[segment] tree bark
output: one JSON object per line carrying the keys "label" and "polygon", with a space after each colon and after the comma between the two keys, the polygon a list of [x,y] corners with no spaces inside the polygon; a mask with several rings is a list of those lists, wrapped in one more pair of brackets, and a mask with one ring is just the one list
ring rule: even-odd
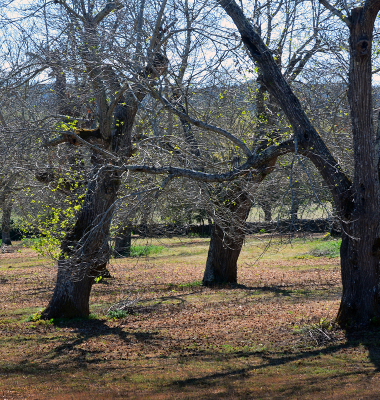
{"label": "tree bark", "polygon": [[379,265],[379,252],[380,248],[379,229],[380,214],[379,207],[379,182],[375,149],[375,135],[372,118],[372,71],[371,52],[373,25],[378,10],[372,13],[364,7],[352,10],[350,21],[350,61],[348,98],[350,103],[354,148],[354,165],[353,194],[354,208],[349,222],[344,224],[341,251],[341,265],[343,289],[342,299],[337,320],[342,326],[365,325],[380,318]]}
{"label": "tree bark", "polygon": [[108,242],[109,230],[115,201],[120,184],[120,178],[115,172],[107,170],[107,164],[100,164],[95,165],[84,202],[74,227],[66,236],[61,245],[62,254],[58,262],[58,269],[57,280],[53,296],[48,306],[42,314],[43,318],[48,319],[62,317],[68,318],[75,317],[85,317],[89,315],[89,298],[94,278],[100,276],[106,268],[110,253]]}
{"label": "tree bark", "polygon": [[291,219],[292,223],[297,222],[298,220],[299,202],[297,198],[295,196],[292,200],[290,212]]}
{"label": "tree bark", "polygon": [[264,213],[264,221],[267,222],[271,222],[272,220],[272,208],[270,203],[269,202],[265,202],[261,204],[261,207]]}
{"label": "tree bark", "polygon": [[349,17],[342,17],[342,13],[327,2],[320,0],[328,8],[345,22],[350,30],[350,61],[348,98],[350,103],[353,135],[355,168],[353,183],[348,179],[320,136],[311,124],[300,103],[283,77],[273,58],[261,38],[254,29],[234,0],[219,0],[219,3],[233,20],[252,58],[260,65],[264,83],[270,93],[274,95],[291,124],[295,134],[295,150],[306,156],[314,163],[332,193],[337,210],[342,222],[341,268],[342,272],[343,294],[337,320],[342,326],[355,326],[368,325],[372,320],[380,321],[379,286],[379,262],[380,250],[379,227],[379,180],[375,157],[375,137],[372,123],[371,66],[371,51],[373,36],[374,23],[380,8],[380,0],[366,0],[363,7],[354,8]]}
{"label": "tree bark", "polygon": [[249,196],[245,191],[237,188],[238,196],[232,200],[229,209],[230,219],[223,221],[223,228],[215,222],[211,235],[210,243],[203,280],[203,285],[207,286],[211,286],[219,284],[232,283],[237,283],[237,262],[244,242],[245,234],[245,223],[252,205],[252,201]]}
{"label": "tree bark", "polygon": [[[101,35],[98,28],[102,20],[124,5],[120,2],[107,2],[103,8],[94,15],[92,6],[88,7],[92,10],[86,13],[84,5],[78,13],[67,6],[65,10],[74,21],[82,40],[78,47],[83,64],[91,83],[97,106],[97,115],[99,120],[97,149],[93,150],[91,161],[93,166],[84,201],[73,228],[66,236],[61,244],[61,254],[58,264],[58,272],[56,284],[52,299],[42,314],[43,318],[70,317],[84,317],[89,315],[89,298],[94,279],[106,272],[106,266],[110,256],[110,248],[108,244],[110,225],[115,206],[121,177],[114,164],[114,158],[120,157],[127,161],[133,154],[132,137],[132,130],[139,103],[147,95],[147,90],[142,81],[153,83],[159,75],[166,72],[168,60],[159,50],[159,46],[152,42],[149,61],[129,86],[121,85],[117,74],[109,64],[105,63],[100,52],[101,47]],[[158,20],[152,37],[156,37],[161,30],[162,15]],[[113,153],[112,162],[99,155],[104,154],[103,150],[108,154]],[[70,142],[70,135],[64,135],[66,141]],[[59,140],[52,144],[56,145],[63,142]],[[56,85],[63,85],[63,80]]]}
{"label": "tree bark", "polygon": [[9,199],[5,199],[2,209],[3,213],[2,216],[2,244],[8,245],[12,245],[10,234],[11,226],[11,218],[12,204],[12,200]]}

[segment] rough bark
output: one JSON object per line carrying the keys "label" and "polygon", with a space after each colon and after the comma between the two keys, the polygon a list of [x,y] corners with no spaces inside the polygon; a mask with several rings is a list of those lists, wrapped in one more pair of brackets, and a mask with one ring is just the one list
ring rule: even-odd
{"label": "rough bark", "polygon": [[[95,277],[103,276],[110,256],[110,248],[108,244],[110,225],[120,185],[120,172],[116,172],[113,163],[121,157],[127,159],[132,156],[132,130],[139,103],[147,93],[142,84],[136,81],[128,86],[121,86],[117,75],[111,66],[105,65],[98,51],[101,47],[98,32],[98,25],[107,15],[123,6],[121,2],[109,2],[94,16],[92,11],[80,16],[63,2],[62,5],[75,21],[83,40],[80,46],[80,54],[87,73],[91,80],[92,88],[95,94],[99,123],[98,130],[81,130],[71,135],[64,135],[58,140],[50,142],[46,145],[57,145],[66,141],[70,142],[74,136],[80,143],[73,144],[85,144],[92,149],[91,161],[93,165],[84,201],[73,228],[66,236],[61,244],[61,254],[58,264],[58,272],[56,284],[52,299],[42,315],[46,319],[61,317],[84,317],[89,315],[89,298]],[[155,47],[152,51],[152,59],[141,72],[140,80],[154,81],[158,74],[165,72],[168,60]],[[91,139],[96,140],[96,146],[91,143]]]}
{"label": "rough bark", "polygon": [[375,135],[372,118],[371,51],[373,24],[378,10],[371,13],[367,8],[357,8],[352,11],[350,22],[350,55],[349,88],[348,96],[350,104],[354,147],[354,165],[353,194],[354,208],[351,213],[350,221],[344,225],[341,250],[341,265],[343,289],[342,299],[337,319],[341,325],[365,325],[380,317],[379,278],[379,251],[380,247],[379,230],[380,213],[379,208],[379,183],[375,150]]}
{"label": "rough bark", "polygon": [[110,253],[108,242],[109,229],[113,213],[113,209],[120,183],[120,177],[114,172],[107,170],[107,165],[99,163],[94,167],[84,202],[73,229],[67,234],[61,245],[62,254],[59,258],[57,279],[53,296],[48,306],[41,316],[46,319],[61,317],[85,317],[89,315],[89,298],[94,279],[105,272]]}
{"label": "rough bark", "polygon": [[218,284],[233,283],[237,283],[237,263],[245,237],[245,223],[252,205],[252,201],[246,191],[237,189],[238,196],[232,200],[229,209],[229,213],[233,220],[225,220],[222,226],[215,224],[212,230],[206,266],[203,279],[203,285],[208,286],[212,286]]}

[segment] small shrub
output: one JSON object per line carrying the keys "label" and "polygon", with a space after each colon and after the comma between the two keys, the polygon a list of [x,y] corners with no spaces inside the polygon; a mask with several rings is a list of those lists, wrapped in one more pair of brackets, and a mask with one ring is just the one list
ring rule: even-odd
{"label": "small shrub", "polygon": [[334,327],[332,322],[326,318],[321,318],[319,323],[315,323],[311,325],[307,326],[300,327],[296,325],[293,328],[293,335],[302,335],[302,340],[306,345],[311,346],[319,346],[335,340],[334,335]]}
{"label": "small shrub", "polygon": [[41,310],[31,315],[26,318],[26,322],[36,322],[40,320],[41,318],[42,310]]}
{"label": "small shrub", "polygon": [[200,234],[198,233],[191,232],[187,234],[188,237],[193,238],[199,238],[200,236]]}

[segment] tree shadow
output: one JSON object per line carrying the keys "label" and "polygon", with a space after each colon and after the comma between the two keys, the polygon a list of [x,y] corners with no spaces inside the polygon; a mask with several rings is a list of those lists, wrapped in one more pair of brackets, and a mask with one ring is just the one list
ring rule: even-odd
{"label": "tree shadow", "polygon": [[[292,296],[301,297],[313,297],[317,296],[326,299],[341,299],[341,289],[332,292],[332,288],[317,287],[313,284],[307,285],[278,285],[270,286],[266,285],[262,286],[247,286],[243,284],[230,284],[226,285],[220,285],[217,287],[234,290],[237,289],[246,291],[246,296],[251,296],[263,294],[267,293],[271,293],[277,296],[288,297]],[[322,296],[321,295],[321,291],[327,292]]]}
{"label": "tree shadow", "polygon": [[59,319],[52,321],[59,331],[64,328],[69,330],[77,337],[65,338],[56,346],[47,352],[37,355],[37,361],[26,357],[14,364],[9,363],[5,366],[0,368],[0,373],[17,374],[21,372],[26,375],[38,375],[52,372],[52,370],[57,371],[85,369],[92,364],[101,364],[103,370],[110,370],[118,367],[105,364],[104,347],[87,349],[82,347],[91,339],[97,339],[98,343],[105,342],[105,336],[114,337],[104,344],[110,348],[116,347],[116,340],[121,340],[128,345],[134,345],[142,342],[156,346],[164,346],[164,344],[158,343],[164,340],[157,332],[135,331],[127,331],[123,330],[123,326],[108,326],[104,320],[81,318],[75,318],[73,319]]}
{"label": "tree shadow", "polygon": [[[182,390],[190,390],[197,387],[211,387],[219,384],[223,385],[226,389],[237,387],[238,382],[247,378],[251,372],[257,372],[262,377],[265,370],[271,367],[280,367],[292,363],[305,361],[325,355],[335,355],[343,350],[354,349],[361,345],[368,351],[370,361],[376,369],[369,374],[380,371],[380,327],[372,327],[358,331],[350,331],[345,333],[346,341],[343,343],[335,344],[333,343],[323,348],[319,347],[294,354],[287,354],[280,352],[272,351],[266,354],[259,352],[245,352],[243,357],[258,356],[262,357],[262,364],[252,363],[242,368],[228,369],[225,371],[207,374],[199,377],[178,380],[172,385],[173,389]],[[327,374],[327,376],[318,376],[307,377],[302,382],[294,383],[290,381],[282,390],[285,399],[295,395],[314,395],[321,390],[333,380],[338,390],[343,389],[346,384],[345,378],[354,378],[354,381],[360,377],[364,379],[368,378],[369,370],[361,367],[356,370],[343,371],[335,374]],[[210,400],[222,398],[221,394],[215,394],[211,393],[202,397]],[[230,355],[231,359],[235,358],[240,354],[234,353]],[[228,391],[224,394],[228,395]]]}
{"label": "tree shadow", "polygon": [[353,347],[364,346],[368,350],[369,358],[371,362],[375,367],[376,371],[380,371],[380,326],[372,326],[361,330],[351,330],[347,331],[346,335],[348,343]]}

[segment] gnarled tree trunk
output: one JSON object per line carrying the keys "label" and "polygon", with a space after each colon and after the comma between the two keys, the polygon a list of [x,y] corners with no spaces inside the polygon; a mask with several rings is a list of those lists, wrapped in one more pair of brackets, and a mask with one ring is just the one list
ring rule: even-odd
{"label": "gnarled tree trunk", "polygon": [[85,317],[89,315],[89,298],[94,279],[106,270],[106,266],[110,255],[110,249],[108,243],[109,230],[115,201],[120,184],[120,177],[113,170],[107,170],[107,165],[98,163],[93,169],[92,176],[83,205],[72,230],[68,232],[61,245],[62,252],[58,264],[57,280],[53,296],[48,306],[41,316],[46,319],[61,317]]}

